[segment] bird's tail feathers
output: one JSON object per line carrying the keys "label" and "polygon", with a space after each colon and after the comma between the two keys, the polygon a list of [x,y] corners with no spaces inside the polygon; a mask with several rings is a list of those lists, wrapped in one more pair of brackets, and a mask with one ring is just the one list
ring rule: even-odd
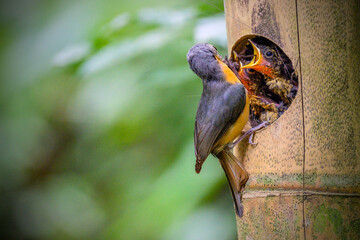
{"label": "bird's tail feathers", "polygon": [[202,166],[202,165],[204,161],[203,159],[199,158],[198,157],[199,156],[195,156],[197,157],[195,167],[195,169],[196,173],[200,173]]}
{"label": "bird's tail feathers", "polygon": [[220,160],[221,165],[224,170],[229,183],[233,199],[235,206],[236,214],[241,218],[243,214],[243,206],[241,201],[242,199],[242,189],[247,181],[248,179],[248,174],[241,163],[238,160],[231,152],[226,150],[222,150],[215,156]]}

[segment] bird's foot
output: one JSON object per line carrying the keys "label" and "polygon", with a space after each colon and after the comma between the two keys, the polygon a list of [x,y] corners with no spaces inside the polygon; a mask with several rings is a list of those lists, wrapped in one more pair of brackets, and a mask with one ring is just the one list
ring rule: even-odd
{"label": "bird's foot", "polygon": [[252,132],[249,138],[249,144],[250,144],[254,147],[255,147],[259,144],[258,143],[254,143],[253,140],[254,132]]}
{"label": "bird's foot", "polygon": [[241,142],[244,138],[250,135],[249,142],[252,146],[256,146],[257,144],[258,143],[254,143],[252,139],[255,132],[258,131],[263,128],[269,125],[270,123],[267,121],[264,122],[260,124],[255,127],[252,128],[246,132],[235,141],[231,143],[227,144],[227,148],[230,149],[234,148],[235,147],[237,143]]}

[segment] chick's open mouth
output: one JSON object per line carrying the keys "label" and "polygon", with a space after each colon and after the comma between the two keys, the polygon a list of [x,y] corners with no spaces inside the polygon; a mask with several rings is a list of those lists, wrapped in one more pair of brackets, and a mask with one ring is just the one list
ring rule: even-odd
{"label": "chick's open mouth", "polygon": [[[232,50],[233,54],[231,58],[226,60],[228,65],[241,81],[251,87],[250,92],[250,122],[253,127],[267,121],[271,123],[277,119],[289,108],[297,93],[298,88],[298,79],[294,68],[289,58],[277,44],[266,38],[259,36],[252,36],[236,43]],[[264,61],[262,61],[262,51],[265,49],[270,49],[275,52],[277,52],[279,57],[278,61],[273,61],[273,63],[267,62],[266,66],[262,66]],[[247,68],[247,75],[243,72]],[[273,71],[276,69],[281,69],[278,71]],[[273,74],[268,74],[269,71]],[[251,69],[251,75],[249,71]]]}

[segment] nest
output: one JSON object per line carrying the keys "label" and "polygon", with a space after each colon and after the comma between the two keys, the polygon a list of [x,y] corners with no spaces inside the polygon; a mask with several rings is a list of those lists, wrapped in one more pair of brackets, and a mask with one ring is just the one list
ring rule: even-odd
{"label": "nest", "polygon": [[[272,123],[282,115],[289,107],[297,94],[298,88],[298,77],[291,61],[287,55],[283,52],[281,48],[271,41],[263,37],[257,36],[255,37],[246,39],[233,48],[233,52],[230,59],[226,59],[227,64],[237,76],[247,89],[250,94],[250,123],[253,128],[265,121]],[[252,65],[259,59],[258,49],[266,63],[261,69],[257,66],[246,68],[241,67]]]}

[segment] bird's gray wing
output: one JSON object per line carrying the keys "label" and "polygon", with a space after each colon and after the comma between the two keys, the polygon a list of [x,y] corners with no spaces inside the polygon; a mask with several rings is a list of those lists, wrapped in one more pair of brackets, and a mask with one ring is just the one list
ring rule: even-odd
{"label": "bird's gray wing", "polygon": [[196,172],[200,172],[202,164],[208,156],[213,150],[213,148],[217,140],[220,139],[229,128],[238,118],[244,109],[246,100],[246,92],[242,84],[230,84],[226,82],[216,82],[209,86],[204,86],[204,90],[199,103],[195,124],[194,141],[196,160]]}

